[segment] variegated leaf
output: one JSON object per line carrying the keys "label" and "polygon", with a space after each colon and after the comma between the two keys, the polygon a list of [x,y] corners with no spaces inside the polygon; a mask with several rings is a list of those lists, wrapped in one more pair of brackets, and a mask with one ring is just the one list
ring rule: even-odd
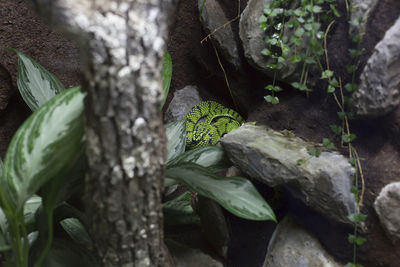
{"label": "variegated leaf", "polygon": [[186,121],[182,120],[180,121],[176,121],[169,123],[165,125],[167,137],[168,139],[168,161],[169,161],[175,158],[181,154],[185,151],[186,137],[186,127],[185,122]]}
{"label": "variegated leaf", "polygon": [[225,158],[223,149],[219,147],[215,146],[209,146],[205,147],[202,147],[187,151],[173,159],[174,160],[169,161],[167,167],[170,167],[179,164],[187,162],[195,163],[200,165],[204,167],[209,167],[213,169],[219,169],[227,167],[227,161]]}
{"label": "variegated leaf", "polygon": [[38,191],[41,186],[49,180],[55,177],[59,177],[70,169],[84,148],[83,127],[82,115],[83,109],[83,100],[84,96],[78,87],[65,91],[52,99],[30,116],[22,125],[15,134],[7,151],[4,161],[3,172],[0,179],[0,186],[5,189],[6,198],[17,214],[21,210],[26,200]]}
{"label": "variegated leaf", "polygon": [[268,204],[262,197],[252,183],[248,180],[242,177],[220,177],[209,171],[206,168],[194,163],[183,163],[183,164],[173,166],[167,169],[166,174],[167,177],[178,181],[186,186],[191,190],[203,196],[213,199],[226,209],[237,216],[251,220],[271,220],[276,221],[276,219],[273,211]]}
{"label": "variegated leaf", "polygon": [[23,98],[26,103],[31,109],[33,111],[37,110],[41,106],[52,98],[60,92],[65,90],[65,88],[59,80],[52,74],[43,67],[37,62],[28,56],[21,52],[17,50],[13,49],[8,49],[15,52],[18,56],[18,63],[17,82],[18,88]]}

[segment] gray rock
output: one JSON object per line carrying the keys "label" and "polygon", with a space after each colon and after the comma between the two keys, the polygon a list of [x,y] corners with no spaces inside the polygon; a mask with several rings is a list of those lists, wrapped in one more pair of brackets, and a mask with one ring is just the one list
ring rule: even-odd
{"label": "gray rock", "polygon": [[360,85],[358,89],[353,95],[353,106],[357,115],[365,117],[376,117],[384,115],[391,111],[400,104],[400,99],[400,21],[400,17],[396,22],[386,33],[382,41],[377,44],[374,52],[368,61],[360,76]]}
{"label": "gray rock", "polygon": [[[275,60],[272,60],[265,56],[261,53],[263,49],[267,48],[267,44],[264,40],[266,36],[264,32],[260,27],[261,25],[259,21],[260,18],[263,14],[264,6],[268,3],[272,2],[272,0],[249,0],[247,5],[241,16],[239,27],[239,34],[247,61],[255,68],[263,72],[268,76],[272,78],[275,74],[275,70],[267,67],[268,63],[275,63]],[[290,52],[287,60],[283,63],[283,67],[277,74],[276,79],[288,82],[294,81],[298,81],[302,72],[301,70],[303,63],[293,63],[289,60],[293,52]],[[309,44],[305,41],[302,47],[290,47],[294,44],[289,44],[290,51],[297,51],[297,53],[305,53]],[[291,37],[295,29],[285,29],[284,36]],[[296,7],[300,1],[297,0],[291,2],[291,7]],[[315,69],[309,69],[309,72],[313,72]]]}
{"label": "gray rock", "polygon": [[[227,61],[238,70],[241,68],[241,60],[239,54],[239,44],[233,33],[232,26],[225,14],[220,3],[216,0],[198,0],[198,7],[200,11],[201,15],[201,21],[203,25],[207,32],[212,33],[212,37],[216,42],[219,48]],[[224,25],[224,27],[220,27]]]}
{"label": "gray rock", "polygon": [[376,212],[383,227],[386,232],[388,236],[392,241],[394,245],[400,238],[400,182],[397,182],[386,185],[382,190],[379,195],[376,199],[374,203],[374,207]]}
{"label": "gray rock", "polygon": [[202,101],[200,96],[198,90],[197,86],[188,85],[182,89],[175,91],[174,96],[167,109],[165,113],[164,120],[166,123],[183,119],[184,116],[193,106]]}
{"label": "gray rock", "polygon": [[307,142],[295,136],[290,132],[277,132],[265,126],[258,126],[246,124],[241,127],[229,133],[222,138],[221,142],[230,160],[245,173],[250,177],[254,178],[270,186],[284,185],[293,195],[315,210],[338,222],[349,223],[347,216],[357,211],[357,206],[351,190],[354,169],[349,163],[347,158],[334,151],[322,151],[318,158],[312,156],[307,152],[311,147],[323,150],[322,146]]}
{"label": "gray rock", "polygon": [[364,35],[366,31],[366,25],[370,16],[370,15],[375,8],[378,2],[378,0],[352,0],[352,6],[353,6],[351,14],[351,20],[356,20],[354,19],[360,20],[358,26],[351,24],[349,26],[350,35],[352,35],[358,33],[362,35]]}
{"label": "gray rock", "polygon": [[295,223],[294,219],[290,216],[286,216],[278,225],[270,241],[268,248],[268,252],[263,266],[266,267],[341,267],[343,265],[336,262],[324,249],[316,237]]}
{"label": "gray rock", "polygon": [[166,243],[169,250],[175,263],[175,267],[222,267],[225,265],[220,261],[213,258],[207,254],[198,249],[190,248],[171,240],[166,240]]}

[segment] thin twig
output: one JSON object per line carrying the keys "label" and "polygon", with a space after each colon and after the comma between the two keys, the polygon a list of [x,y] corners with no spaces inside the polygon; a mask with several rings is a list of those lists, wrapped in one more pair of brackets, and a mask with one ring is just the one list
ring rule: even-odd
{"label": "thin twig", "polygon": [[361,180],[361,192],[359,198],[358,206],[361,207],[363,206],[363,199],[365,191],[365,181],[363,172],[361,166],[360,159],[358,153],[356,149],[354,149],[354,153],[357,161],[357,165],[359,166],[358,170],[359,169]]}
{"label": "thin twig", "polygon": [[328,70],[330,69],[329,62],[328,52],[327,47],[327,38],[328,32],[329,32],[331,27],[335,21],[334,19],[328,26],[325,32],[324,37],[324,47],[325,57],[327,69]]}
{"label": "thin twig", "polygon": [[234,104],[236,110],[238,107],[232,93],[228,78],[225,70],[220,59],[218,52],[213,42],[211,42],[215,53],[219,64],[224,75],[225,81],[227,85],[228,89]]}

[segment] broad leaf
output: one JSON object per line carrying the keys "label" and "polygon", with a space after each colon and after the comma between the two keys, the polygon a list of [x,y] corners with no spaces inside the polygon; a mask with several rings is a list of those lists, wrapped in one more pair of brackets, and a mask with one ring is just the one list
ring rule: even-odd
{"label": "broad leaf", "polygon": [[172,61],[171,56],[167,50],[164,55],[163,62],[162,74],[163,82],[163,94],[164,92],[163,100],[161,105],[161,109],[164,105],[170,88],[170,86],[172,75]]}
{"label": "broad leaf", "polygon": [[195,163],[200,165],[204,167],[209,167],[213,170],[218,170],[227,167],[227,161],[224,156],[224,152],[222,148],[215,146],[209,146],[205,147],[202,147],[187,151],[172,160],[168,162],[168,167],[179,164],[187,162]]}
{"label": "broad leaf", "polygon": [[33,111],[37,110],[41,106],[52,98],[59,93],[65,90],[65,88],[59,80],[42,66],[37,62],[28,56],[21,52],[17,50],[13,49],[8,49],[17,53],[18,59],[18,63],[17,82],[18,88],[23,98],[26,103],[31,109]]}
{"label": "broad leaf", "polygon": [[83,225],[78,219],[74,218],[69,218],[62,220],[60,223],[63,228],[68,234],[71,238],[73,240],[77,243],[82,245],[86,247],[92,247],[92,241],[88,233]]}
{"label": "broad leaf", "polygon": [[168,161],[172,160],[185,151],[186,137],[186,127],[185,122],[186,121],[182,120],[180,121],[176,121],[169,123],[165,125],[167,137],[168,139]]}
{"label": "broad leaf", "polygon": [[250,181],[242,177],[220,177],[209,171],[205,167],[192,163],[185,163],[181,165],[177,165],[167,169],[166,174],[167,177],[178,181],[186,186],[191,190],[201,195],[212,199],[216,201],[227,210],[236,215],[243,218],[253,220],[271,220],[276,221],[276,219],[273,211],[268,204],[262,197]]}
{"label": "broad leaf", "polygon": [[66,91],[55,97],[30,116],[22,125],[15,134],[7,151],[4,162],[3,171],[0,181],[0,186],[4,189],[5,197],[13,212],[17,213],[21,210],[26,200],[38,191],[41,186],[51,179],[61,177],[71,169],[84,148],[83,127],[82,115],[84,94],[80,92],[79,88],[74,88]]}
{"label": "broad leaf", "polygon": [[190,224],[200,224],[200,218],[194,214],[194,211],[191,205],[191,194],[188,192],[186,192],[176,198],[169,201],[163,204],[163,211],[164,221],[166,225]]}

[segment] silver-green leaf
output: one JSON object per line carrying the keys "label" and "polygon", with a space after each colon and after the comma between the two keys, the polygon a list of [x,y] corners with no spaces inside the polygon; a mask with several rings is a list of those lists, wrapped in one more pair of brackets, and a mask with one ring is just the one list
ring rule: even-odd
{"label": "silver-green leaf", "polygon": [[186,127],[185,122],[186,121],[182,120],[180,121],[176,121],[169,123],[165,125],[167,137],[168,139],[168,161],[169,161],[175,158],[181,154],[185,151],[186,137]]}
{"label": "silver-green leaf", "polygon": [[202,147],[187,151],[168,162],[168,167],[175,165],[187,162],[195,163],[200,165],[204,167],[209,167],[215,169],[220,169],[229,166],[227,166],[225,158],[223,149],[219,147],[215,146],[208,146],[206,147]]}
{"label": "silver-green leaf", "polygon": [[65,88],[59,80],[52,74],[37,62],[31,58],[20,51],[13,49],[9,49],[16,53],[18,57],[18,61],[17,82],[18,88],[23,98],[26,103],[31,109],[33,111],[37,110],[41,106],[52,98],[59,93],[65,90]]}
{"label": "silver-green leaf", "polygon": [[248,180],[242,177],[220,177],[209,171],[206,168],[194,163],[184,163],[184,164],[173,166],[167,169],[166,174],[167,177],[178,181],[186,186],[191,190],[203,196],[213,199],[226,209],[237,216],[251,220],[271,220],[276,221],[276,219],[273,211],[268,204],[262,197],[252,183]]}
{"label": "silver-green leaf", "polygon": [[7,151],[4,161],[3,172],[0,178],[0,185],[3,189],[4,197],[13,211],[17,213],[23,208],[25,201],[38,191],[44,183],[55,177],[59,177],[68,172],[84,148],[83,127],[82,115],[84,94],[77,87],[65,91],[52,99],[31,115],[22,125],[15,134]]}

